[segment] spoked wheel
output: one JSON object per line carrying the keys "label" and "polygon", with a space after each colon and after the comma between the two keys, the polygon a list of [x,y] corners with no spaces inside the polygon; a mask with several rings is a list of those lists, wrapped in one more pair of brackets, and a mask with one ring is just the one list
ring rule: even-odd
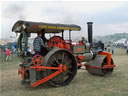
{"label": "spoked wheel", "polygon": [[41,66],[43,62],[43,57],[40,55],[35,55],[32,59],[32,63],[36,66]]}
{"label": "spoked wheel", "polygon": [[[61,49],[54,49],[51,51],[45,56],[44,61],[44,65],[46,66],[53,67],[57,67],[61,64],[64,64],[62,65],[66,66],[66,71],[64,71],[58,75],[48,81],[52,84],[52,85],[57,87],[66,85],[72,81],[75,76],[77,72],[77,65],[76,60],[73,54],[67,50]],[[53,73],[57,71],[58,70],[52,70],[54,69],[50,70],[49,69],[45,71],[43,75],[46,77]]]}

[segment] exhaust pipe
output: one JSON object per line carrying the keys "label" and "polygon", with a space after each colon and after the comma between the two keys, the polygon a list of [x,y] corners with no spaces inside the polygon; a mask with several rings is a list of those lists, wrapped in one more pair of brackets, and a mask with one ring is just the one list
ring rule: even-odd
{"label": "exhaust pipe", "polygon": [[88,41],[91,45],[92,41],[93,43],[92,38],[92,34],[93,36],[92,30],[93,32],[92,26],[93,22],[87,22],[88,28]]}

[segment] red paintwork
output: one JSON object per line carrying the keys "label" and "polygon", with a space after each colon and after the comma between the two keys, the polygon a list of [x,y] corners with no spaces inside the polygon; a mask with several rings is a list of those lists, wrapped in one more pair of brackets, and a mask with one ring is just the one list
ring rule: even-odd
{"label": "red paintwork", "polygon": [[97,54],[103,55],[107,55],[107,65],[105,66],[110,65],[111,65],[111,58],[112,54],[108,52],[102,52],[104,51],[100,52]]}
{"label": "red paintwork", "polygon": [[[61,38],[63,37],[58,36],[54,36],[51,38],[50,39],[47,43],[48,47],[55,47],[62,48],[66,49],[71,50],[71,47],[70,46],[72,45],[70,40],[70,43],[69,41],[65,41],[65,40]],[[68,43],[67,44],[67,42],[68,42]]]}
{"label": "red paintwork", "polygon": [[110,66],[105,65],[104,67],[100,67],[94,66],[85,65],[87,69],[88,68],[92,68],[101,69],[110,69],[116,67],[115,65],[108,65]]}
{"label": "red paintwork", "polygon": [[51,37],[47,43],[48,45],[48,47],[55,47],[64,48],[64,46],[63,46],[65,42],[65,40],[64,40],[59,36],[54,36],[52,37]]}
{"label": "red paintwork", "polygon": [[35,87],[49,80],[62,72],[58,71],[57,71],[47,77],[44,78],[32,84],[32,87]]}
{"label": "red paintwork", "polygon": [[116,65],[112,65],[111,62],[111,55],[113,54],[106,52],[102,52],[104,51],[100,52],[97,54],[103,55],[107,55],[107,65],[105,65],[102,67],[93,66],[85,65],[87,69],[88,68],[93,68],[102,69],[106,69],[111,68],[109,69],[116,67]]}
{"label": "red paintwork", "polygon": [[35,66],[39,66],[42,65],[43,61],[43,57],[40,55],[36,55],[32,58],[32,62]]}
{"label": "red paintwork", "polygon": [[59,70],[61,68],[57,67],[52,67],[40,66],[31,66],[30,69],[39,69],[37,68],[46,69],[50,69]]}
{"label": "red paintwork", "polygon": [[24,67],[21,67],[21,70],[19,67],[18,72],[18,74],[21,74],[21,78],[24,79],[25,71]]}
{"label": "red paintwork", "polygon": [[49,80],[59,74],[62,73],[62,72],[67,70],[66,66],[62,64],[60,64],[59,67],[52,67],[38,66],[31,66],[30,69],[37,68],[50,69],[55,69],[56,71],[56,69],[58,70],[47,77],[44,78],[32,84],[32,87],[35,87]]}
{"label": "red paintwork", "polygon": [[85,46],[85,45],[82,41],[81,39],[80,41],[73,45],[78,46]]}
{"label": "red paintwork", "polygon": [[81,48],[77,48],[76,51],[83,51],[83,49]]}
{"label": "red paintwork", "polygon": [[79,59],[82,60],[86,57],[81,55],[76,57]]}
{"label": "red paintwork", "polygon": [[38,25],[34,25],[35,29],[36,28],[40,27]]}
{"label": "red paintwork", "polygon": [[85,44],[81,41],[83,40],[79,41],[79,44],[77,45],[83,45]]}

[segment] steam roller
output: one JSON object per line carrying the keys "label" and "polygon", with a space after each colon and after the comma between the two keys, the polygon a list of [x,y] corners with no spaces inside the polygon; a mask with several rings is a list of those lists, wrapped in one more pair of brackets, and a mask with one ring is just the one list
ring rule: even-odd
{"label": "steam roller", "polygon": [[[112,58],[112,54],[104,51],[104,45],[101,41],[97,42],[94,42],[92,36],[92,22],[88,22],[87,24],[88,28],[88,40],[81,38],[83,39],[74,43],[73,42],[71,38],[71,31],[80,31],[81,27],[77,25],[73,24],[55,24],[53,23],[35,22],[18,20],[14,25],[12,29],[12,31],[20,35],[19,36],[17,43],[17,56],[23,59],[21,59],[22,63],[20,65],[20,69],[19,67],[18,72],[21,76],[21,83],[24,84],[28,84],[33,87],[36,87],[46,82],[48,82],[52,85],[56,87],[64,86],[67,85],[73,80],[77,73],[77,70],[84,66],[88,73],[99,76],[107,76],[111,75],[115,67],[114,62]],[[30,43],[29,37],[31,37],[31,34],[38,33],[40,33],[39,32],[44,34],[53,34],[53,36],[50,35],[49,39],[46,41],[45,46],[41,46],[41,50],[40,54],[35,54],[27,53],[27,49]],[[66,35],[69,30],[68,35],[69,33],[68,39],[65,39],[64,34],[65,31]],[[45,37],[41,37],[42,41]]]}

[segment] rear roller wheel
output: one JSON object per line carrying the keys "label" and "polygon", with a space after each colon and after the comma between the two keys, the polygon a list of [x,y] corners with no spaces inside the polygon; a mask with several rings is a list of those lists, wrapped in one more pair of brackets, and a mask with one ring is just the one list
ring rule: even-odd
{"label": "rear roller wheel", "polygon": [[[104,76],[110,76],[112,73],[114,69],[114,68],[103,69],[93,68],[87,68],[87,71],[93,75]],[[102,67],[105,65],[107,65],[107,58],[105,58],[102,63],[97,66]],[[112,66],[114,63],[112,58],[111,61]],[[98,64],[98,63],[97,62],[97,64]]]}
{"label": "rear roller wheel", "polygon": [[[68,84],[72,81],[75,76],[77,72],[77,63],[75,58],[73,54],[67,50],[61,49],[54,49],[51,51],[45,56],[44,61],[44,65],[46,66],[53,67],[57,67],[61,64],[65,65],[66,67],[66,71],[63,72],[51,79],[49,81],[52,85],[57,87],[62,86],[64,86]],[[58,70],[52,70],[54,69],[50,70],[49,69],[45,71],[43,75],[46,77],[57,71]]]}

